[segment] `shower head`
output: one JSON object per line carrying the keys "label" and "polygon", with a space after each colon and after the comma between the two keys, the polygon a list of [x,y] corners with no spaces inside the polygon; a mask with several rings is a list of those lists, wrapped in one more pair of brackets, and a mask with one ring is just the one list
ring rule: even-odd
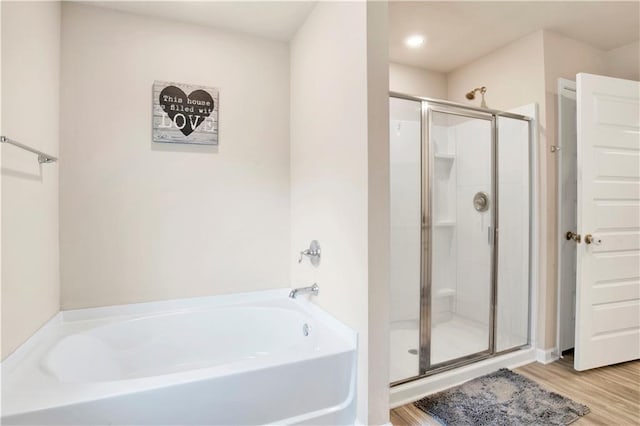
{"label": "shower head", "polygon": [[469,100],[471,100],[475,99],[476,92],[478,92],[478,91],[483,95],[485,94],[487,89],[486,88],[485,86],[481,86],[483,87],[476,88],[471,91],[467,93],[466,93],[465,97]]}

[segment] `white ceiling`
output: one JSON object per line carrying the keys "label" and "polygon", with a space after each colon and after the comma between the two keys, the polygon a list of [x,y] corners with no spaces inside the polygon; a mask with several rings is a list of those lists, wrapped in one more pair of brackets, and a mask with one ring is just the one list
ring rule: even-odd
{"label": "white ceiling", "polygon": [[[640,39],[640,1],[624,2],[605,1],[585,2],[566,1],[544,2],[529,1],[487,2],[476,1],[410,2],[395,1],[389,4],[389,55],[392,62],[416,66],[440,72],[449,72],[517,39],[541,29],[546,29],[586,43],[603,50],[608,50],[625,45]],[[404,43],[405,37],[417,33],[427,37],[426,44],[416,49],[410,49]]]}
{"label": "white ceiling", "polygon": [[287,41],[291,39],[310,13],[314,5],[315,1],[208,1],[115,1],[87,1],[86,3],[101,7],[137,14],[226,29],[269,39],[283,41]]}

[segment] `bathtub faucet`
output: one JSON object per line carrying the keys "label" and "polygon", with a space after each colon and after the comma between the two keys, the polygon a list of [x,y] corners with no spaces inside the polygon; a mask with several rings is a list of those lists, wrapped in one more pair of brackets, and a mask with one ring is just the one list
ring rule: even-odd
{"label": "bathtub faucet", "polygon": [[299,294],[311,293],[315,295],[318,295],[319,289],[318,283],[314,283],[312,286],[293,289],[289,294],[290,299],[291,298],[295,298]]}

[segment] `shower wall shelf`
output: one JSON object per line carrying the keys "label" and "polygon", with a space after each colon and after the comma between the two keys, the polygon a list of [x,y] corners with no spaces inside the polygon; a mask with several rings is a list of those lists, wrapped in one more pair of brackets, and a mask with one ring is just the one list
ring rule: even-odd
{"label": "shower wall shelf", "polygon": [[438,227],[455,227],[456,223],[454,220],[439,220],[435,222],[435,226]]}
{"label": "shower wall shelf", "polygon": [[436,293],[436,297],[451,297],[456,295],[456,290],[451,288],[441,288],[443,289],[439,289]]}
{"label": "shower wall shelf", "polygon": [[441,160],[453,161],[455,158],[455,154],[440,154],[438,153],[434,155],[435,158]]}

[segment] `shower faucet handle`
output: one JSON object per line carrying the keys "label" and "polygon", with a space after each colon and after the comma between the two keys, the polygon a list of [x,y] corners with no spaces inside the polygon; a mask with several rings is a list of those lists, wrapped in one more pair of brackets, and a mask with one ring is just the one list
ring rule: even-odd
{"label": "shower faucet handle", "polygon": [[300,252],[300,257],[297,263],[302,263],[304,257],[308,257],[312,265],[317,267],[319,264],[321,255],[321,251],[320,246],[317,240],[313,240],[310,244],[310,247]]}

